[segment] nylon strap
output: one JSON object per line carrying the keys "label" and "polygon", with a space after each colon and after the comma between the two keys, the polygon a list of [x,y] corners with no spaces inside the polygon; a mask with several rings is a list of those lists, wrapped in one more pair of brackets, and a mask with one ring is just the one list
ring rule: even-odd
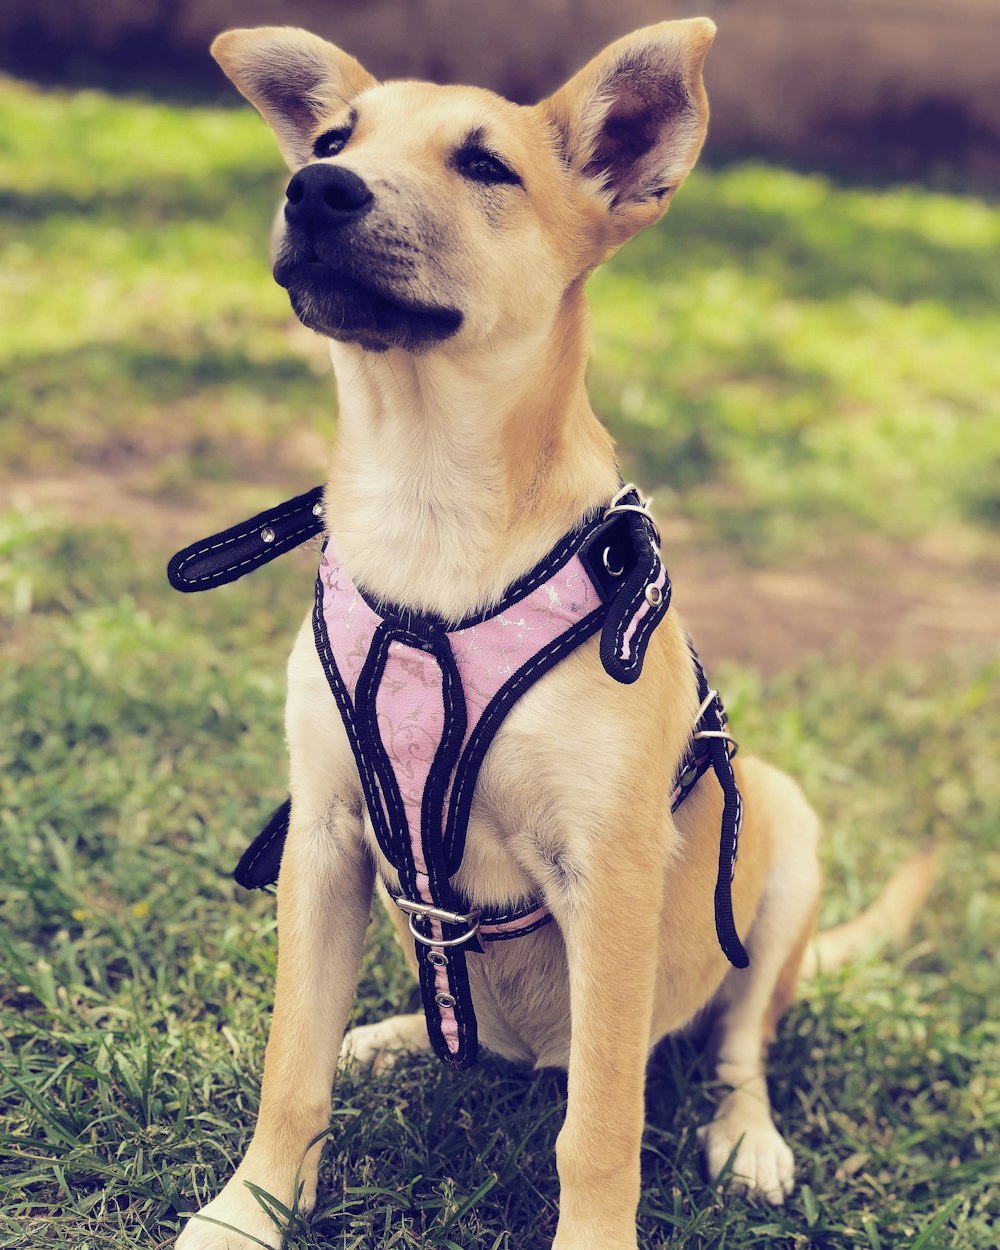
{"label": "nylon strap", "polygon": [[323,530],[323,486],[318,486],[307,492],[259,514],[244,522],[189,546],[176,553],[168,564],[167,574],[171,587],[184,593],[204,591],[236,580],[273,560],[279,555],[300,545]]}

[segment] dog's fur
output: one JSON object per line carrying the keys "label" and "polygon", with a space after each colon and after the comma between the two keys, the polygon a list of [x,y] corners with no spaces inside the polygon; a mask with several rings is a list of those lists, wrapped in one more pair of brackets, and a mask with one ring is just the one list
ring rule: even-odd
{"label": "dog's fur", "polygon": [[[317,37],[285,27],[227,32],[212,47],[223,69],[270,123],[290,168],[314,164],[314,140],[331,132],[340,151],[320,159],[353,171],[374,197],[365,213],[336,229],[288,231],[275,268],[303,322],[328,336],[341,401],[336,446],[327,493],[327,521],[347,570],[377,596],[456,620],[492,602],[618,485],[611,442],[590,408],[583,381],[589,346],[584,279],[625,241],[660,217],[698,157],[708,119],[701,70],[715,27],[705,18],[651,26],[610,46],[550,99],[526,109],[481,89],[376,82],[355,60]],[[696,718],[696,681],[674,609],[653,636],[641,681],[624,687],[606,677],[592,639],[532,688],[503,723],[482,769],[458,886],[473,903],[505,903],[540,889],[557,922],[524,939],[493,944],[468,964],[480,1035],[487,1048],[515,1060],[569,1068],[568,1107],[556,1150],[561,1192],[556,1250],[635,1250],[645,1060],[659,1038],[698,1022],[704,1024],[715,1073],[729,1090],[701,1136],[711,1176],[732,1156],[736,1183],[777,1204],[792,1188],[793,1156],[771,1121],[763,1052],[789,1000],[814,928],[819,887],[817,820],[793,780],[752,757],[736,761],[746,814],[734,887],[735,918],[752,960],[746,972],[729,968],[714,936],[712,904],[721,804],[718,788],[707,778],[672,818],[667,790]],[[369,915],[376,864],[392,882],[366,817],[355,763],[306,621],[290,657],[287,720],[293,805],[278,889],[280,959],[259,1121],[247,1155],[222,1193],[185,1227],[178,1250],[243,1250],[281,1240],[244,1181],[291,1205],[298,1169],[304,1184],[300,1210],[314,1202],[319,1146],[309,1144],[327,1127],[334,1079]],[[405,1016],[351,1032],[344,1048],[366,1062],[429,1045],[422,1016]],[[890,901],[888,927],[904,927],[925,890],[929,872],[918,866]],[[480,163],[486,153],[517,180]],[[407,949],[401,914],[389,907]]]}

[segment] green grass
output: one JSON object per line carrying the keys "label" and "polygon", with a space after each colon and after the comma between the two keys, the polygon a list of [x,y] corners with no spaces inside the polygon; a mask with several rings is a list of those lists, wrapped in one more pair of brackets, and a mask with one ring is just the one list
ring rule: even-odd
{"label": "green grass", "polygon": [[[172,596],[162,578],[172,534],[135,535],[78,507],[43,512],[14,503],[0,515],[0,872],[0,1246],[108,1250],[167,1245],[182,1217],[231,1173],[253,1126],[274,969],[273,900],[239,893],[227,874],[284,788],[283,659],[312,592],[309,552],[205,598]],[[998,210],[979,203],[908,190],[858,191],[768,168],[742,167],[695,177],[660,231],[646,235],[595,280],[594,396],[646,484],[662,478],[703,542],[736,544],[755,561],[850,547],[854,533],[987,552],[997,518]],[[710,1115],[715,1095],[686,1042],[664,1044],[650,1066],[640,1243],[656,1250],[744,1250],[764,1244],[832,1250],[993,1250],[1000,1202],[1000,1026],[996,1023],[1000,782],[991,749],[1000,730],[995,659],[952,652],[925,666],[811,663],[766,681],[750,668],[717,672],[742,742],[799,775],[827,824],[825,924],[854,913],[907,851],[931,837],[945,844],[941,882],[908,950],[825,979],[790,1013],[771,1056],[774,1105],[799,1162],[799,1188],[783,1212],[724,1196],[702,1180],[693,1129]],[[0,458],[5,489],[34,474],[102,481],[183,506],[221,492],[230,516],[318,479],[319,470],[287,435],[332,427],[331,387],[292,352],[284,297],[268,279],[265,237],[280,181],[270,139],[254,115],[113,101],[92,93],[55,97],[0,83],[0,316]],[[379,1080],[351,1072],[338,1088],[318,1212],[289,1246],[541,1250],[556,1227],[554,1146],[565,1098],[564,1079],[489,1060],[457,1078],[420,1059]],[[364,1022],[400,1008],[411,989],[383,922],[374,924],[355,1013]],[[169,515],[176,546],[196,536],[181,507]]]}

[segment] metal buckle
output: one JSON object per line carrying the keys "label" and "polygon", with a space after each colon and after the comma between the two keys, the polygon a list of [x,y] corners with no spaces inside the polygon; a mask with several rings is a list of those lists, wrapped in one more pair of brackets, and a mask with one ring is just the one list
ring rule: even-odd
{"label": "metal buckle", "polygon": [[733,759],[738,752],[739,747],[737,742],[729,733],[725,731],[704,730],[692,733],[692,739],[702,740],[711,738],[724,740],[727,744],[727,751],[729,759]]}
{"label": "metal buckle", "polygon": [[695,723],[698,724],[703,716],[711,705],[719,696],[719,691],[713,688],[709,688],[708,692],[697,710],[695,714]]}
{"label": "metal buckle", "polygon": [[[720,730],[697,730],[692,733],[692,739],[701,740],[714,738],[726,741],[729,759],[733,758],[738,752],[738,743],[726,729]],[[710,688],[708,693],[698,709],[695,719],[695,725],[699,724],[703,716],[714,701],[719,699],[719,691]],[[725,721],[723,716],[723,725]]]}
{"label": "metal buckle", "polygon": [[[393,900],[400,909],[409,916],[408,926],[411,936],[421,944],[434,947],[454,947],[465,943],[474,937],[479,927],[479,914],[477,910],[466,914],[450,911],[420,902],[414,902],[401,897]],[[415,926],[417,916],[454,925],[464,924],[470,926],[465,933],[451,939],[433,939],[421,934]]]}
{"label": "metal buckle", "polygon": [[652,502],[652,497],[643,500],[641,504],[624,503],[620,501],[628,494],[634,492],[641,498],[643,498],[634,484],[628,482],[613,497],[609,506],[603,514],[603,519],[606,520],[613,515],[629,512],[634,512],[644,517],[650,524],[655,534],[657,547],[662,545],[659,529],[649,512]]}

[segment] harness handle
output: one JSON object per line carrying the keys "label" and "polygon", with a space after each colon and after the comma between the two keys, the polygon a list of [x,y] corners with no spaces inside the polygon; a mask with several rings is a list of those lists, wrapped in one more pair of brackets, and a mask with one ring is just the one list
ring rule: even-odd
{"label": "harness handle", "polygon": [[323,485],[260,513],[240,524],[208,537],[177,552],[168,563],[167,575],[172,588],[185,593],[198,592],[237,580],[318,534],[324,529]]}

